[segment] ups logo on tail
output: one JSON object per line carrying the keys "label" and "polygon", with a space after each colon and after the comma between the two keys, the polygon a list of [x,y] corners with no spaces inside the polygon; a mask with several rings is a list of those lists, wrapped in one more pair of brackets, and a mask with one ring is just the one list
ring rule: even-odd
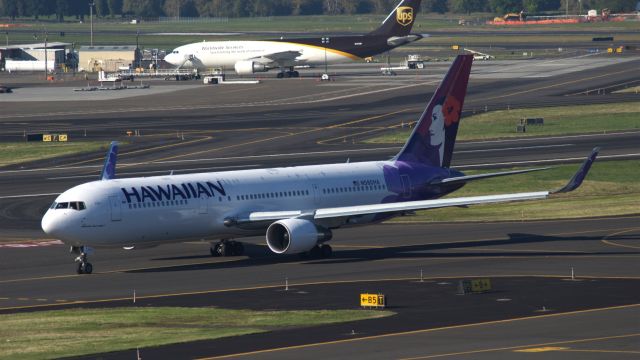
{"label": "ups logo on tail", "polygon": [[413,8],[409,6],[402,6],[397,8],[396,13],[396,19],[399,24],[403,26],[406,26],[411,24],[413,20]]}

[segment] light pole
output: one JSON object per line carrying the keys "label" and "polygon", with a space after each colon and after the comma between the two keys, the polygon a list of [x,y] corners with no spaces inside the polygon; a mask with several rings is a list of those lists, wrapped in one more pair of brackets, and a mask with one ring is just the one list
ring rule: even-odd
{"label": "light pole", "polygon": [[328,76],[328,72],[327,53],[327,47],[330,42],[330,38],[328,37],[322,37],[321,40],[321,42],[324,46],[325,70],[325,74],[327,78]]}
{"label": "light pole", "polygon": [[90,3],[89,1],[90,17],[90,45],[93,46],[93,7],[95,4],[92,0]]}
{"label": "light pole", "polygon": [[48,46],[48,33],[45,27],[44,32],[44,48],[45,68],[44,66],[45,81],[49,80],[48,79],[48,54],[47,50]]}

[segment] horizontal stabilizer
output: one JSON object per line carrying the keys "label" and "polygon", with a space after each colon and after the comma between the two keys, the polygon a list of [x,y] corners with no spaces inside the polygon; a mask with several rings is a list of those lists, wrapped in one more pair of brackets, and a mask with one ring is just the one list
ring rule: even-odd
{"label": "horizontal stabilizer", "polygon": [[565,186],[550,193],[554,194],[559,193],[565,193],[570,192],[578,188],[582,183],[588,173],[600,150],[600,147],[595,147],[590,154],[578,170]]}

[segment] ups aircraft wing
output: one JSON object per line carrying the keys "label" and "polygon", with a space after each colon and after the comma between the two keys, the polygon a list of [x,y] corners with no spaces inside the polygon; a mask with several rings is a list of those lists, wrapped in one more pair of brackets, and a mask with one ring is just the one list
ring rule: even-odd
{"label": "ups aircraft wing", "polygon": [[[281,220],[288,218],[306,218],[318,220],[322,219],[341,218],[383,213],[399,213],[417,210],[422,210],[449,207],[457,207],[471,205],[545,199],[555,194],[570,192],[576,189],[581,185],[600,149],[595,148],[566,185],[559,189],[550,191],[530,192],[453,198],[374,204],[327,208],[320,208],[313,211],[289,211],[255,212],[251,213],[247,216],[235,219],[227,225]],[[494,173],[488,176],[490,177],[498,175]],[[509,172],[514,174],[519,172]],[[499,175],[507,175],[500,173]]]}
{"label": "ups aircraft wing", "polygon": [[299,51],[283,51],[264,55],[257,57],[249,59],[263,64],[270,67],[290,66],[297,62],[296,58],[303,54]]}

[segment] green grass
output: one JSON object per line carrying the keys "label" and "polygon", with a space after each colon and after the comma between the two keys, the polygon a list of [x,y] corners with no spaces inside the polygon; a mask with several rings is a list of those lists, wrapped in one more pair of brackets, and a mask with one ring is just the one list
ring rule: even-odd
{"label": "green grass", "polygon": [[[418,216],[397,218],[391,222],[492,221],[557,219],[640,214],[640,160],[628,160],[626,161],[596,161],[582,187],[571,193],[556,195],[546,200],[487,205],[478,205],[467,208],[447,208],[416,212]],[[549,170],[498,178],[474,181],[448,197],[457,197],[522,192],[552,190],[563,186],[578,168],[578,164],[557,166]],[[477,171],[469,171],[468,175],[478,173]]]}
{"label": "green grass", "polygon": [[[141,30],[140,43],[142,48],[158,48],[171,49],[184,44],[207,40],[252,39],[266,37],[248,36],[159,36],[143,35],[148,32],[274,32],[266,38],[280,37],[279,32],[307,32],[332,34],[342,32],[365,33],[377,27],[384,18],[384,14],[378,15],[290,16],[263,18],[232,18],[226,23],[173,23],[143,22],[139,24],[131,24],[122,19],[96,19],[94,23],[94,45],[136,44],[135,34],[136,30]],[[491,18],[488,14],[467,16],[460,14],[437,15],[433,14],[418,14],[413,31],[417,33],[429,33],[435,36],[422,41],[428,44],[454,44],[471,45],[481,43],[498,45],[503,43],[522,42],[522,31],[534,30],[543,34],[526,35],[528,41],[547,43],[554,46],[564,43],[591,41],[592,37],[599,33],[614,34],[616,42],[640,41],[640,34],[616,34],[616,30],[624,29],[629,30],[640,29],[640,21],[629,21],[617,23],[570,24],[560,25],[537,25],[502,27],[483,25],[462,27],[457,24],[459,18]],[[24,21],[30,31],[9,31],[10,44],[28,43],[43,40],[42,32],[46,28],[49,34],[48,41],[61,41],[73,43],[79,46],[90,44],[89,33],[90,25],[88,19],[82,24],[69,18],[66,23]],[[453,37],[439,37],[438,31],[453,30],[469,33]],[[578,32],[576,34],[562,35],[544,33],[558,30]],[[490,34],[477,36],[476,32],[490,30]],[[38,34],[38,40],[34,40],[33,34]],[[129,34],[117,33],[121,31],[129,31]],[[65,32],[66,36],[60,36],[60,32]],[[74,34],[74,32],[84,32],[84,34]]]}
{"label": "green grass", "polygon": [[[599,105],[585,105],[492,111],[463,118],[460,124],[458,140],[478,140],[502,138],[563,135],[605,132],[640,129],[640,102],[630,102]],[[404,143],[410,133],[410,129],[397,130],[393,129],[390,133],[365,140],[364,143]],[[528,126],[526,133],[517,133],[514,128],[522,117],[544,117],[544,126]]]}
{"label": "green grass", "polygon": [[101,141],[76,142],[71,141],[66,143],[50,142],[52,143],[36,142],[20,142],[0,143],[0,166],[27,162],[80,153],[102,150],[106,150],[109,144]]}
{"label": "green grass", "polygon": [[388,311],[342,310],[292,311],[256,311],[207,308],[154,307],[147,308],[73,309],[16,314],[0,315],[0,359],[50,359],[62,357],[87,355],[105,352],[146,347],[263,332],[281,328],[302,327],[383,317],[393,315]]}

